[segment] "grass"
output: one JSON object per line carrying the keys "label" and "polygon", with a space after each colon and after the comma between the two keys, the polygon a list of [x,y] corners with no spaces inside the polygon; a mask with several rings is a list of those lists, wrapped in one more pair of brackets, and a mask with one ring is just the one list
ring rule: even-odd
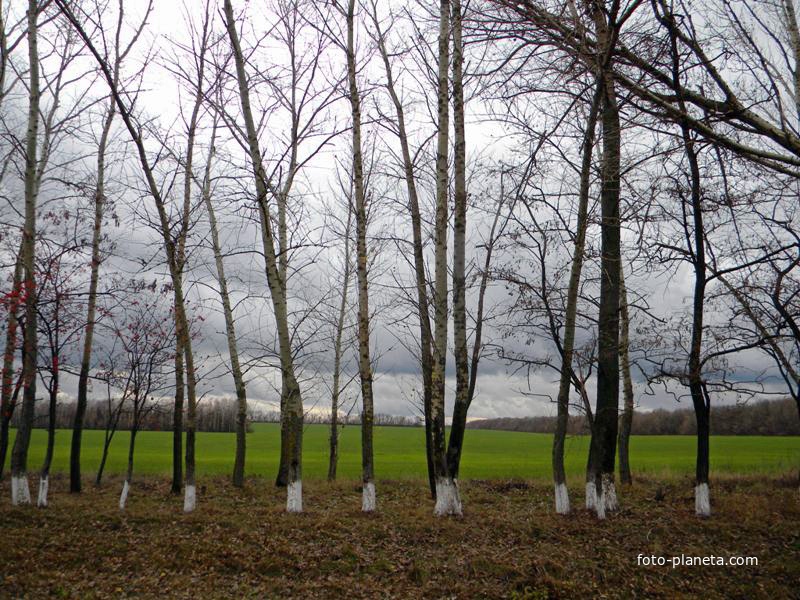
{"label": "grass", "polygon": [[[68,494],[65,476],[53,477],[50,508],[10,507],[7,481],[0,486],[0,558],[0,598],[133,598],[510,598],[531,600],[549,598],[796,598],[800,573],[800,512],[795,479],[757,476],[722,479],[712,487],[713,517],[704,521],[695,517],[690,483],[641,477],[632,488],[621,490],[622,510],[601,523],[580,508],[567,518],[552,511],[552,489],[547,481],[474,481],[462,483],[465,517],[436,519],[423,481],[378,481],[378,513],[361,514],[359,487],[355,483],[310,481],[304,487],[306,513],[284,513],[284,493],[264,478],[249,478],[245,490],[233,489],[224,476],[202,478],[196,513],[181,514],[181,498],[170,495],[167,477],[141,477],[134,483],[126,512],[116,508],[121,478],[114,476],[101,489],[89,485],[81,496]],[[661,556],[745,556],[758,558],[758,566],[637,566],[638,554]],[[581,505],[580,484],[571,489],[574,504]]]}
{"label": "grass", "polygon": [[[467,430],[461,473],[461,479],[549,478],[551,473],[551,435],[479,430]],[[713,475],[757,474],[776,475],[795,470],[800,462],[800,437],[715,436],[711,440],[711,466]],[[375,460],[377,477],[387,479],[420,479],[425,477],[424,432],[422,428],[377,427],[375,431]],[[631,462],[634,473],[663,477],[690,475],[694,471],[695,439],[691,436],[634,436],[631,441]],[[247,439],[247,474],[270,477],[276,472],[279,452],[279,427],[275,424],[255,424]],[[232,471],[235,443],[235,435],[226,433],[199,433],[197,441],[197,467],[199,475],[227,474]],[[137,438],[135,469],[136,474],[165,475],[171,473],[171,432],[141,432]],[[306,480],[324,479],[327,473],[328,427],[323,425],[308,425],[303,440],[303,475]],[[339,477],[346,479],[359,479],[361,466],[360,445],[360,428],[348,425],[342,432],[340,446]],[[568,474],[577,478],[584,472],[589,438],[578,436],[567,439],[566,462]],[[99,464],[103,438],[103,431],[85,431],[83,441],[83,463],[85,473],[94,472]],[[115,436],[106,470],[108,474],[121,473],[126,469],[128,432],[120,431]],[[67,472],[71,431],[60,429],[57,433],[53,471]],[[47,437],[43,430],[34,430],[29,456],[29,471],[34,472],[42,462]]]}

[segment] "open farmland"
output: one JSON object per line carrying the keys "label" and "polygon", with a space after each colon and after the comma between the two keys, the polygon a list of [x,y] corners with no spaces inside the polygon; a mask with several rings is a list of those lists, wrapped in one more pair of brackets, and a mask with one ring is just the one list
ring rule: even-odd
{"label": "open farmland", "polygon": [[[480,430],[468,430],[466,436],[461,479],[549,479],[551,475],[551,435]],[[717,436],[711,438],[711,475],[756,474],[778,475],[797,470],[800,460],[800,437]],[[423,428],[375,427],[375,452],[376,474],[379,479],[422,479],[426,477]],[[696,442],[694,436],[632,436],[631,459],[634,473],[656,476],[691,476],[694,471]],[[279,425],[256,423],[247,438],[247,474],[274,477],[279,455]],[[219,433],[198,433],[197,462],[199,476],[231,473],[235,446],[235,434]],[[144,431],[137,438],[135,474],[167,475],[171,473],[171,433]],[[325,425],[307,425],[303,442],[303,479],[323,479],[327,473],[328,429]],[[341,479],[359,479],[361,466],[360,429],[356,426],[346,426],[342,431],[338,473]],[[566,448],[566,466],[571,477],[583,477],[588,449],[588,436],[568,437]],[[103,441],[103,431],[85,431],[82,454],[87,473],[92,473],[99,465]],[[110,474],[123,473],[127,459],[128,431],[119,431],[114,437],[106,470]],[[66,472],[68,467],[70,432],[60,429],[57,433],[53,472]],[[41,463],[46,445],[45,430],[34,430],[29,461],[29,471],[33,473]]]}

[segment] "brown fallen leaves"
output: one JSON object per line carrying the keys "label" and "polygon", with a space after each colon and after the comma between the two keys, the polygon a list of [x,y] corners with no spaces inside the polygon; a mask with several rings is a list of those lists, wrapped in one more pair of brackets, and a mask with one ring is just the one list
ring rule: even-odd
{"label": "brown fallen leaves", "polygon": [[[787,597],[797,592],[800,579],[800,505],[795,481],[772,479],[728,479],[712,483],[713,518],[701,521],[694,516],[691,481],[638,481],[633,488],[620,490],[622,511],[600,524],[582,509],[581,482],[570,488],[575,512],[562,518],[552,511],[551,486],[546,482],[463,482],[465,516],[459,519],[434,519],[423,482],[378,482],[378,513],[362,515],[360,489],[355,483],[304,482],[306,512],[295,516],[283,512],[284,494],[262,479],[249,479],[245,490],[236,490],[224,478],[203,480],[195,514],[181,514],[182,498],[170,496],[168,482],[156,478],[134,481],[126,513],[117,510],[118,481],[75,497],[66,493],[67,481],[53,476],[51,508],[11,508],[7,481],[0,486],[0,597],[41,597],[102,598],[107,597],[248,598],[279,597],[312,598],[460,598],[493,597],[525,598],[632,597]],[[637,567],[637,555],[757,556],[758,567]]]}

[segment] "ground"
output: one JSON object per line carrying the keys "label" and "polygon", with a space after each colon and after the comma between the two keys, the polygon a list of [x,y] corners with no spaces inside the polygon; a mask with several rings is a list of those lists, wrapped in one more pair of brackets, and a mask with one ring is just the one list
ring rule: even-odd
{"label": "ground", "polygon": [[[639,479],[632,488],[621,490],[621,511],[600,523],[583,510],[580,478],[569,481],[574,513],[566,517],[553,514],[551,486],[546,480],[463,481],[464,517],[435,519],[424,481],[378,481],[378,513],[362,515],[358,482],[305,482],[305,513],[294,515],[283,512],[284,494],[265,479],[249,478],[245,490],[234,489],[223,476],[201,479],[196,513],[181,514],[181,499],[170,495],[167,478],[150,476],[135,480],[125,513],[116,507],[122,481],[114,475],[99,489],[88,484],[82,496],[67,494],[64,476],[53,477],[50,508],[10,507],[8,480],[0,484],[0,597],[104,597],[253,598],[276,597],[315,598],[547,598],[620,597],[786,598],[800,595],[800,504],[796,476],[721,477],[712,482],[713,517],[703,520],[694,516],[690,478]],[[637,566],[637,555],[748,556],[758,558],[758,566]]]}

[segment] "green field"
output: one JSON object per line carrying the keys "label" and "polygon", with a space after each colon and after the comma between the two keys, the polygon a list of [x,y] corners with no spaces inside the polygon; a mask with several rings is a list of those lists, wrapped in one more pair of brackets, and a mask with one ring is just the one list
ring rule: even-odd
{"label": "green field", "polygon": [[[461,479],[550,478],[551,435],[479,430],[467,430],[461,470]],[[795,470],[800,464],[800,437],[717,436],[711,439],[711,474],[776,474]],[[425,477],[424,432],[422,428],[376,427],[375,432],[375,455],[376,473],[379,479],[403,479]],[[634,436],[631,441],[631,463],[635,472],[662,476],[692,474],[694,466],[695,440],[692,436]],[[272,477],[276,470],[279,450],[279,428],[277,424],[255,424],[247,439],[247,474]],[[235,436],[231,433],[199,433],[197,441],[197,467],[199,476],[226,473],[232,470]],[[134,472],[142,474],[169,474],[171,470],[171,432],[145,432],[138,434]],[[304,478],[323,479],[327,472],[328,427],[323,425],[309,425],[305,428],[303,455]],[[360,475],[360,428],[348,425],[340,436],[339,477],[357,479]],[[584,472],[588,440],[584,435],[568,438],[566,462],[569,475],[578,477]],[[94,472],[99,464],[103,438],[103,431],[84,431],[83,462],[85,473]],[[106,473],[123,473],[127,458],[128,431],[119,431],[112,442]],[[53,468],[54,472],[67,472],[71,431],[59,430],[56,435],[56,447]],[[46,439],[45,430],[34,430],[29,457],[29,472],[38,469],[44,454]]]}

